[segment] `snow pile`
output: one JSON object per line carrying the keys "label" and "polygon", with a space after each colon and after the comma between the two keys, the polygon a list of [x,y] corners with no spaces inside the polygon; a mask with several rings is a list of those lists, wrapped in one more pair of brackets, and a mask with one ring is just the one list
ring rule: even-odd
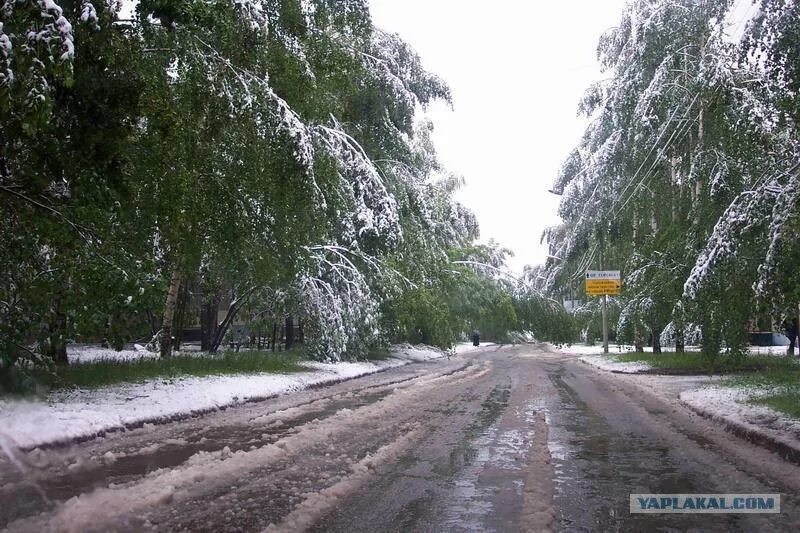
{"label": "snow pile", "polygon": [[[109,431],[138,426],[148,422],[167,421],[304,389],[312,386],[349,379],[418,361],[429,360],[443,356],[437,349],[408,346],[394,349],[392,358],[385,361],[352,363],[303,363],[311,371],[291,374],[266,374],[230,376],[190,377],[169,380],[158,379],[139,384],[125,384],[93,390],[60,391],[51,393],[45,401],[0,399],[0,417],[4,422],[2,432],[17,448],[27,448],[102,435]],[[85,362],[92,356],[100,357],[102,350],[83,351]]]}
{"label": "snow pile", "polygon": [[417,362],[422,362],[445,357],[445,352],[440,349],[434,347],[423,345],[413,346],[408,344],[399,345],[393,346],[390,351],[391,356],[399,359]]}
{"label": "snow pile", "polygon": [[771,393],[769,389],[746,389],[716,386],[682,392],[679,396],[680,401],[698,413],[747,433],[763,435],[769,439],[800,451],[800,420],[796,419],[765,406],[755,405],[746,403],[752,399],[762,397]]}
{"label": "snow pile", "polygon": [[581,361],[600,369],[617,373],[638,373],[650,370],[652,367],[646,363],[638,362],[620,362],[614,357],[600,355],[582,356]]}

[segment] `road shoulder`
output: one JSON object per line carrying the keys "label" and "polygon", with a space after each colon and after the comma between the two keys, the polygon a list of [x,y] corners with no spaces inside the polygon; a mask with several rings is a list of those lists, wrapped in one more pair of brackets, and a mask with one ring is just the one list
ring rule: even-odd
{"label": "road shoulder", "polygon": [[765,406],[755,405],[749,401],[764,391],[742,389],[723,385],[721,376],[646,375],[650,367],[640,368],[635,364],[608,362],[606,356],[580,356],[581,362],[599,372],[618,375],[627,374],[619,377],[636,384],[645,391],[659,396],[672,403],[685,406],[695,413],[722,426],[728,431],[752,443],[775,452],[788,461],[800,464],[800,420]]}
{"label": "road shoulder", "polygon": [[0,398],[0,414],[5,422],[0,436],[0,444],[16,449],[30,450],[39,447],[57,446],[92,439],[111,432],[141,427],[147,424],[167,423],[247,403],[260,401],[310,388],[332,385],[339,382],[413,363],[442,358],[445,354],[437,349],[404,345],[393,348],[390,358],[380,361],[352,363],[305,363],[309,371],[289,374],[262,374],[156,379],[137,384],[123,384],[88,390],[84,389],[53,392],[42,398],[28,399]]}

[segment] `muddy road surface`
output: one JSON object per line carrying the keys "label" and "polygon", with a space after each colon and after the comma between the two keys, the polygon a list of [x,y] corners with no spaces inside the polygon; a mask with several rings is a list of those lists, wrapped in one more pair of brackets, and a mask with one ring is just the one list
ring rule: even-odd
{"label": "muddy road surface", "polygon": [[[144,427],[65,447],[19,451],[0,456],[0,527],[13,531],[398,531],[800,531],[800,467],[728,433],[677,404],[674,380],[659,388],[650,381],[600,372],[569,356],[553,353],[544,345],[486,348],[457,357],[402,367],[327,387],[305,391],[173,423]],[[782,493],[782,513],[773,515],[641,515],[628,513],[630,493]]]}

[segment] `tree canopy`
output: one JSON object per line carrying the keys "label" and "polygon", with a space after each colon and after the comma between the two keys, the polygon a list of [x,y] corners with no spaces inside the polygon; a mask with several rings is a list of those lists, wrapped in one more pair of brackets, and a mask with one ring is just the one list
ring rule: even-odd
{"label": "tree canopy", "polygon": [[448,85],[426,69],[409,43],[372,25],[366,0],[224,0],[138,1],[132,20],[121,20],[114,2],[5,0],[0,8],[0,256],[5,276],[0,286],[0,372],[5,378],[29,365],[65,361],[68,342],[105,340],[118,347],[133,340],[148,341],[169,357],[186,323],[200,325],[203,349],[217,350],[234,320],[263,325],[292,317],[302,322],[310,354],[324,360],[357,357],[390,340],[424,341],[447,348],[466,331],[480,327],[499,337],[518,327],[512,284],[479,265],[503,270],[503,252],[496,244],[477,248],[478,226],[473,214],[453,199],[461,180],[440,168],[423,111],[433,100],[451,101]]}
{"label": "tree canopy", "polygon": [[736,20],[733,1],[721,0],[702,2],[631,0],[626,6],[619,25],[605,33],[598,46],[598,56],[609,78],[589,88],[578,109],[592,119],[581,142],[565,162],[553,189],[562,195],[560,211],[564,224],[546,233],[552,258],[546,267],[547,288],[557,293],[588,268],[601,265],[622,269],[624,278],[617,333],[622,340],[649,336],[683,346],[686,336],[699,325],[706,353],[739,353],[746,340],[747,324],[767,314],[775,321],[797,314],[797,276],[790,265],[796,265],[798,148],[796,93],[798,10],[792,2],[764,1],[751,20]]}

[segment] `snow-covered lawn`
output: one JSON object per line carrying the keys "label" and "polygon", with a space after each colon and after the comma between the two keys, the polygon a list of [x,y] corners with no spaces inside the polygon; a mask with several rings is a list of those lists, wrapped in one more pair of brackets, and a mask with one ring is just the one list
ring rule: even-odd
{"label": "snow-covered lawn", "polygon": [[[598,355],[603,354],[603,348],[602,343],[590,346],[583,344],[562,345],[552,346],[555,350],[565,354],[580,355]],[[609,344],[609,355],[634,352],[634,345],[625,345]],[[687,346],[685,351],[692,352],[699,352],[701,347],[693,346]],[[662,347],[662,352],[667,353],[674,352],[674,347]],[[652,353],[652,346],[645,346],[643,351],[646,353]]]}
{"label": "snow-covered lawn", "polygon": [[679,396],[680,401],[696,411],[712,419],[723,423],[748,434],[759,434],[800,452],[800,420],[765,406],[750,404],[749,400],[769,395],[772,391],[768,389],[738,388],[715,385],[699,389],[682,392]]}
{"label": "snow-covered lawn", "polygon": [[[580,356],[581,361],[603,370],[621,373],[637,373],[651,370],[653,368],[650,364],[643,362],[620,362],[614,354],[624,354],[633,352],[633,347],[628,345],[617,345],[609,346],[609,354],[602,354],[602,346],[573,345],[569,346],[554,347],[555,350],[565,354],[576,355]],[[750,348],[750,355],[769,355],[779,357],[786,356],[786,346],[772,346],[760,347],[754,346]],[[699,347],[687,347],[686,352],[699,352]],[[663,348],[664,353],[674,353],[674,348]],[[652,348],[645,348],[645,353],[652,353]]]}
{"label": "snow-covered lawn", "polygon": [[[109,348],[102,348],[97,346],[79,345],[71,345],[67,347],[67,355],[70,364],[86,364],[106,361],[125,362],[129,362],[144,359],[155,359],[159,357],[157,353],[147,351],[145,348],[137,344],[135,349],[128,349],[119,351]],[[183,355],[183,351],[179,352]]]}
{"label": "snow-covered lawn", "polygon": [[[581,344],[573,344],[569,346],[565,345],[553,346],[555,350],[565,354],[582,355],[598,355],[603,353],[602,343],[591,346]],[[785,356],[787,351],[787,346],[751,346],[748,352],[752,355],[762,355]],[[633,345],[623,345],[609,344],[609,355],[621,353],[629,353],[634,351]],[[688,352],[700,352],[700,346],[688,346],[684,349]],[[674,347],[662,347],[662,352],[666,353],[670,353],[675,351]],[[652,353],[652,347],[644,346],[644,353]]]}
{"label": "snow-covered lawn", "polygon": [[0,432],[0,440],[17,447],[28,448],[96,436],[112,430],[175,419],[251,401],[293,392],[315,385],[340,381],[415,362],[441,358],[445,353],[434,348],[405,346],[392,347],[388,360],[362,363],[303,363],[310,371],[290,374],[267,374],[178,378],[173,380],[154,379],[141,384],[124,384],[92,390],[59,391],[51,393],[46,399],[0,399],[0,418],[3,422]]}

